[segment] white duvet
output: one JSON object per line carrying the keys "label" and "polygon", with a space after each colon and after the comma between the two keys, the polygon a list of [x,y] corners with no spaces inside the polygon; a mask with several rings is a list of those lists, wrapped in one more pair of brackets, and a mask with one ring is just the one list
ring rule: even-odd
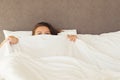
{"label": "white duvet", "polygon": [[109,33],[110,34],[95,35],[78,35],[78,39],[74,42],[69,41],[65,36],[54,36],[50,35],[46,36],[45,35],[37,36],[32,36],[24,38],[20,38],[18,44],[10,47],[9,42],[6,42],[4,46],[0,49],[0,74],[1,80],[5,79],[6,80],[120,80],[120,32],[117,32],[113,34]]}

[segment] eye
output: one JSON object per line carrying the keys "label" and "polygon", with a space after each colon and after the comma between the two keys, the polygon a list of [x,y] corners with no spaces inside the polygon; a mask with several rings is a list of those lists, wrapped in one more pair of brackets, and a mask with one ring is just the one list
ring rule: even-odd
{"label": "eye", "polygon": [[50,35],[50,33],[46,33],[44,34]]}
{"label": "eye", "polygon": [[43,33],[39,33],[36,35],[41,35]]}

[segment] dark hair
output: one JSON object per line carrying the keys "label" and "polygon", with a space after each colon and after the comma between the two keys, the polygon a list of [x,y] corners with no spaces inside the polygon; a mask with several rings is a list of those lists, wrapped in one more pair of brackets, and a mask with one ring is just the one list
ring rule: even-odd
{"label": "dark hair", "polygon": [[41,23],[37,23],[34,27],[32,31],[32,35],[35,35],[35,31],[38,27],[43,26],[49,27],[47,28],[49,29],[51,34],[54,35],[56,35],[60,32],[58,30],[53,27],[50,23],[44,22],[39,22]]}

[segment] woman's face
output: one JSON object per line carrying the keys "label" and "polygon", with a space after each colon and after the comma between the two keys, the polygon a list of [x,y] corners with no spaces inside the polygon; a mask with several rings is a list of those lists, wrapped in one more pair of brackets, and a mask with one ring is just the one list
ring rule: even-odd
{"label": "woman's face", "polygon": [[45,34],[50,35],[51,33],[48,27],[44,26],[42,26],[38,27],[35,31],[35,35],[40,35]]}

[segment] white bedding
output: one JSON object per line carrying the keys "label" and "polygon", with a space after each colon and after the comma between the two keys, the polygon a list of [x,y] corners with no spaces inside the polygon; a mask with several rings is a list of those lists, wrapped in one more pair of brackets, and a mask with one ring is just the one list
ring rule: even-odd
{"label": "white bedding", "polygon": [[0,50],[0,70],[1,78],[5,79],[6,80],[68,80],[116,80],[120,80],[120,49],[120,32],[116,32],[118,33],[103,35],[82,35],[78,35],[78,39],[74,42],[70,42],[66,37],[62,36],[50,36],[52,35],[46,36],[32,36],[24,38],[20,38],[18,45],[10,46],[8,41]]}

